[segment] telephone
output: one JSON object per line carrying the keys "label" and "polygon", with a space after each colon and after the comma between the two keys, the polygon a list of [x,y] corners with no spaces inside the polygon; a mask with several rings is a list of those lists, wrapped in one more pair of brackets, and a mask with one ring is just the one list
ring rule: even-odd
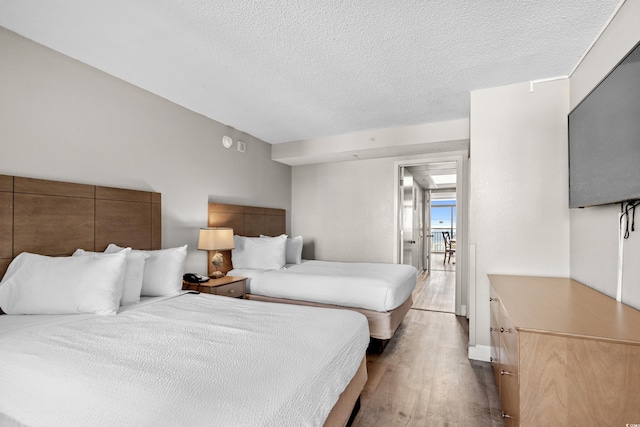
{"label": "telephone", "polygon": [[183,280],[190,283],[202,283],[206,282],[210,280],[209,277],[194,273],[187,273],[183,275]]}

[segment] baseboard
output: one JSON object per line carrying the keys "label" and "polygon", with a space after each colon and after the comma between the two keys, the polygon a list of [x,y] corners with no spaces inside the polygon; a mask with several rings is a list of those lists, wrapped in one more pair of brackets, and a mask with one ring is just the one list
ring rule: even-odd
{"label": "baseboard", "polygon": [[469,346],[468,351],[468,358],[474,360],[490,362],[491,354],[491,347],[483,345],[477,345],[475,346]]}

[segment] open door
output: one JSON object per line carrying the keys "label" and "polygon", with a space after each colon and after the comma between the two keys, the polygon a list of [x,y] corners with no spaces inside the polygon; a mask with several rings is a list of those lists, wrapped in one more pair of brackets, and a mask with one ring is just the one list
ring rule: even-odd
{"label": "open door", "polygon": [[399,214],[401,227],[399,229],[400,255],[399,257],[400,263],[414,266],[418,271],[422,271],[424,267],[424,261],[423,257],[424,251],[424,193],[421,187],[414,181],[413,176],[409,171],[404,168],[399,168],[400,178],[399,180],[400,186],[398,194],[400,195]]}
{"label": "open door", "polygon": [[413,265],[413,253],[416,242],[414,238],[413,227],[413,202],[414,198],[413,191],[413,175],[403,167],[398,171],[400,172],[399,189],[400,200],[399,211],[399,215],[401,227],[399,228],[401,245],[400,250],[400,263],[409,265]]}
{"label": "open door", "polygon": [[424,268],[428,276],[431,272],[431,267],[432,257],[431,253],[432,251],[433,233],[431,227],[431,195],[429,190],[424,190],[424,203],[423,212],[424,218],[423,227],[424,243],[423,247],[424,261]]}

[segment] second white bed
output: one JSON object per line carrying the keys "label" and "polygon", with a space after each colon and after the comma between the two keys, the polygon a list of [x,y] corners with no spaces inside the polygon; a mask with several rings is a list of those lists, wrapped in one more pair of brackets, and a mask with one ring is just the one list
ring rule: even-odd
{"label": "second white bed", "polygon": [[229,275],[247,277],[248,293],[258,295],[364,309],[380,312],[390,311],[398,307],[409,298],[416,284],[417,271],[414,267],[405,265],[377,263],[352,263],[306,260],[299,264],[289,265],[283,270],[269,270],[235,269],[229,272]]}

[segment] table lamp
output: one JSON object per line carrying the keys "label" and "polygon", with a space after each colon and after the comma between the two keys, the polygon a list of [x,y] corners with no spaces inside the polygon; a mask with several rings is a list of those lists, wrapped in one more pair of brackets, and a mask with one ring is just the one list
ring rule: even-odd
{"label": "table lamp", "polygon": [[226,275],[219,269],[223,262],[223,255],[218,251],[225,250],[229,250],[234,249],[233,229],[226,227],[211,227],[207,228],[201,228],[199,233],[198,250],[216,251],[211,260],[215,270],[209,277],[220,278]]}

